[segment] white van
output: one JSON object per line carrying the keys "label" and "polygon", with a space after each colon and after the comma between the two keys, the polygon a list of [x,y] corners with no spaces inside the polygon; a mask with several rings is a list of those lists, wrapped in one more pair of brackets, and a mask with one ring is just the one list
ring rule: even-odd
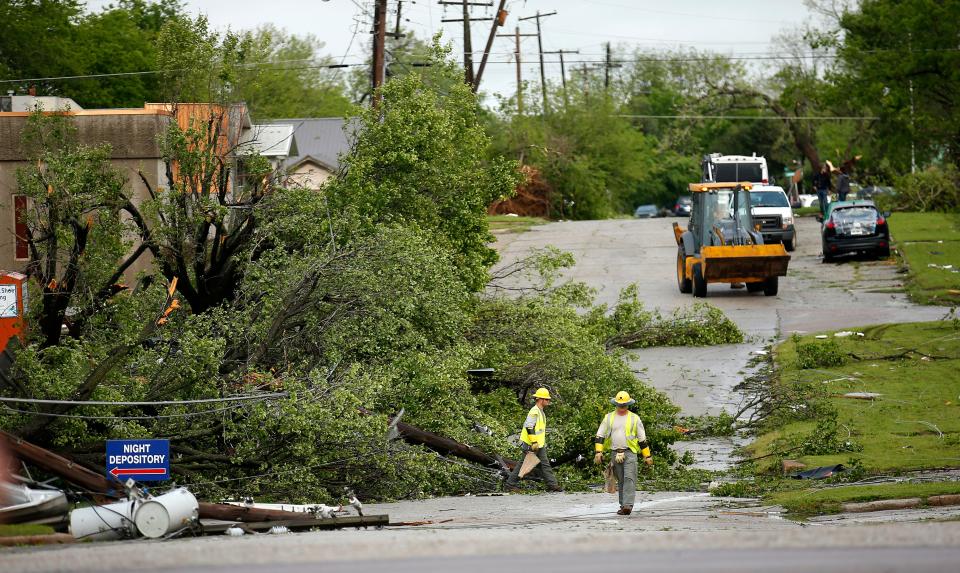
{"label": "white van", "polygon": [[718,152],[704,156],[702,163],[702,182],[738,182],[745,181],[765,185],[770,184],[767,163],[763,156],[720,155]]}

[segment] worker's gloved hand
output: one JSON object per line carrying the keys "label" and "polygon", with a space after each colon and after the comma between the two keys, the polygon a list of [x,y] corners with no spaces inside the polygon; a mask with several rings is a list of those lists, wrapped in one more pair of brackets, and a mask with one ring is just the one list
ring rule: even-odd
{"label": "worker's gloved hand", "polygon": [[602,452],[597,452],[594,457],[594,464],[598,465],[602,464],[603,459],[603,455]]}
{"label": "worker's gloved hand", "polygon": [[540,445],[536,442],[534,442],[530,444],[530,449],[535,452],[540,449]]}
{"label": "worker's gloved hand", "polygon": [[623,463],[625,459],[625,452],[618,452],[616,455],[615,459],[616,463]]}
{"label": "worker's gloved hand", "polygon": [[648,466],[652,466],[653,464],[653,462],[652,457],[645,457],[644,459],[644,463]]}

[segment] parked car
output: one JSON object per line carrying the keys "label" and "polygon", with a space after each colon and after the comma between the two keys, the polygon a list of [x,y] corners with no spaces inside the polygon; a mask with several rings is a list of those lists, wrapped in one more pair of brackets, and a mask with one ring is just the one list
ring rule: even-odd
{"label": "parked car", "polygon": [[659,210],[656,205],[650,204],[645,205],[641,205],[637,207],[634,213],[634,218],[655,218],[660,216]]}
{"label": "parked car", "polygon": [[890,238],[888,225],[886,219],[890,216],[889,212],[881,213],[872,201],[862,200],[831,202],[821,228],[823,255],[824,262],[830,262],[839,255],[853,253],[868,253],[883,259],[890,256]]}
{"label": "parked car", "polygon": [[673,207],[672,212],[674,216],[683,217],[689,217],[692,210],[692,198],[687,195],[678,198]]}
{"label": "parked car", "polygon": [[760,230],[765,243],[771,243],[782,242],[787,251],[794,251],[797,244],[797,235],[794,223],[794,215],[786,194],[781,187],[769,185],[755,185],[750,192],[751,212],[754,224],[760,225]]}

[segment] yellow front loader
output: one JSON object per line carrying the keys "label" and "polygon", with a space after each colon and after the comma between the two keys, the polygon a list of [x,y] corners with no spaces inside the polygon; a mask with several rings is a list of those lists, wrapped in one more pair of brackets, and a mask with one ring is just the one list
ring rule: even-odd
{"label": "yellow front loader", "polygon": [[744,283],[749,292],[762,292],[769,297],[778,294],[778,277],[786,275],[790,257],[781,243],[764,244],[762,236],[753,222],[750,212],[750,197],[751,183],[700,183],[690,184],[693,202],[689,226],[686,230],[674,223],[674,234],[678,245],[677,266],[678,287],[682,293],[692,293],[696,297],[706,297],[708,283]]}

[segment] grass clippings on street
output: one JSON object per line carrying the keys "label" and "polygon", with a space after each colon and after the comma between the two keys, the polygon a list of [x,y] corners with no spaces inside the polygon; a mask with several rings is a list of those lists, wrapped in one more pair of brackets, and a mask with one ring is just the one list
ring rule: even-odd
{"label": "grass clippings on street", "polygon": [[895,213],[889,218],[892,237],[909,271],[906,290],[916,303],[953,306],[960,304],[960,215],[941,213]]}

